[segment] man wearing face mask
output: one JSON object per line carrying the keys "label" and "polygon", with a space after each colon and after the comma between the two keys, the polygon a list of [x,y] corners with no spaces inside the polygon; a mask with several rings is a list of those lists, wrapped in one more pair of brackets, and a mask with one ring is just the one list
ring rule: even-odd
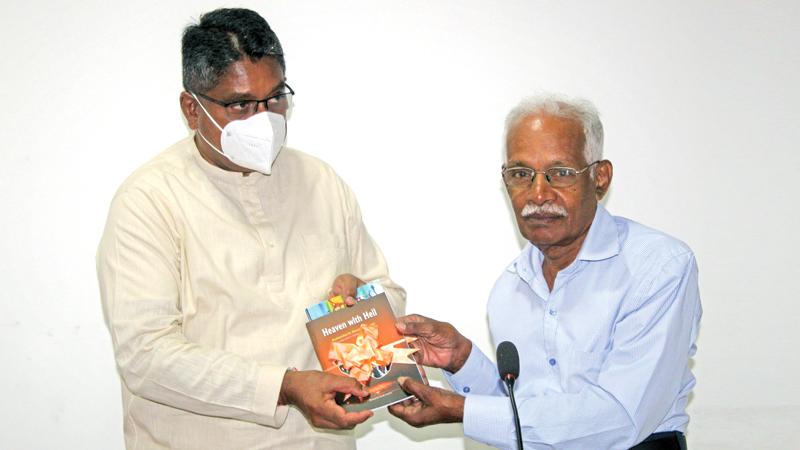
{"label": "man wearing face mask", "polygon": [[367,233],[353,194],[327,164],[285,146],[286,116],[295,93],[286,81],[283,51],[276,35],[258,13],[243,9],[221,9],[203,15],[198,23],[186,27],[182,44],[184,89],[179,101],[192,135],[169,148],[128,177],[115,195],[96,259],[106,321],[110,331],[122,384],[125,439],[128,449],[175,448],[210,449],[281,448],[354,448],[353,434],[344,431],[369,418],[372,412],[347,413],[334,402],[336,394],[367,395],[357,380],[321,373],[305,329],[305,308],[330,295],[352,296],[363,280],[380,280],[397,314],[402,313],[405,291],[390,280],[383,255]]}

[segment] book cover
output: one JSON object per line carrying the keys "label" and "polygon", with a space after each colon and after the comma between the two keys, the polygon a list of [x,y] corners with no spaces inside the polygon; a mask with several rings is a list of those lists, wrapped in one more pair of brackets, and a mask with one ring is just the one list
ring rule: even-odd
{"label": "book cover", "polygon": [[336,375],[353,377],[367,387],[371,395],[362,399],[352,397],[342,400],[342,406],[349,411],[359,411],[387,406],[412,397],[404,392],[396,381],[399,377],[406,376],[427,384],[424,370],[415,360],[413,354],[416,350],[408,345],[409,340],[398,333],[395,327],[395,317],[384,292],[366,300],[359,301],[355,306],[335,310],[306,324],[310,337],[323,371]]}

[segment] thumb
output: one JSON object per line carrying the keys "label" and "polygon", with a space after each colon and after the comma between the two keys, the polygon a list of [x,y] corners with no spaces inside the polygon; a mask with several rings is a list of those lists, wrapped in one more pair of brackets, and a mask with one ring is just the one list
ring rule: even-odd
{"label": "thumb", "polygon": [[408,377],[402,376],[397,379],[397,381],[406,393],[412,394],[425,403],[428,398],[428,393],[429,387],[424,384],[417,381]]}

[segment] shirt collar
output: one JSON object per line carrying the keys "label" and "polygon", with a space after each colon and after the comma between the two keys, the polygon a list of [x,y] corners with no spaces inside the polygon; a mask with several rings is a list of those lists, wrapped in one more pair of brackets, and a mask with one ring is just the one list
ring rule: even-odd
{"label": "shirt collar", "polygon": [[[576,259],[586,261],[598,261],[610,258],[619,254],[620,248],[619,236],[615,220],[602,204],[598,203],[592,224]],[[541,251],[529,242],[525,246],[520,254],[507,268],[509,272],[517,274],[527,282],[531,281],[535,273],[539,271],[543,258]]]}
{"label": "shirt collar", "polygon": [[578,260],[591,261],[597,261],[610,258],[619,254],[620,246],[618,231],[616,223],[613,217],[603,206],[602,204],[598,203],[594,219],[577,257]]}

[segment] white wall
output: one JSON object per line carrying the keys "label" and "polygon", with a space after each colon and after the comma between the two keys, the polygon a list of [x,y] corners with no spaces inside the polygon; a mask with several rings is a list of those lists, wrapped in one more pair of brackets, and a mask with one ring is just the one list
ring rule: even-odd
{"label": "white wall", "polygon": [[[297,94],[289,144],[329,161],[358,194],[368,227],[388,257],[394,278],[409,289],[408,311],[449,320],[491,354],[484,314],[485,299],[495,278],[518,251],[520,242],[499,179],[502,121],[507,110],[522,96],[543,88],[593,99],[602,113],[607,133],[606,155],[615,163],[614,186],[607,204],[611,211],[666,231],[686,241],[697,253],[705,313],[695,367],[698,383],[691,406],[690,443],[693,449],[800,449],[795,425],[800,422],[798,323],[798,198],[800,73],[800,8],[796,1],[566,2],[540,1],[283,1],[239,2],[262,13],[279,34],[287,54],[288,77]],[[0,204],[4,229],[0,244],[0,369],[0,449],[122,449],[121,404],[109,337],[103,324],[93,259],[112,194],[129,172],[186,133],[179,110],[181,30],[191,18],[222,4],[211,1],[176,2],[28,1],[0,5],[0,37],[4,54],[0,87]],[[455,425],[415,430],[383,414],[358,429],[360,448],[479,448]],[[463,174],[457,183],[441,181],[455,172]]]}

